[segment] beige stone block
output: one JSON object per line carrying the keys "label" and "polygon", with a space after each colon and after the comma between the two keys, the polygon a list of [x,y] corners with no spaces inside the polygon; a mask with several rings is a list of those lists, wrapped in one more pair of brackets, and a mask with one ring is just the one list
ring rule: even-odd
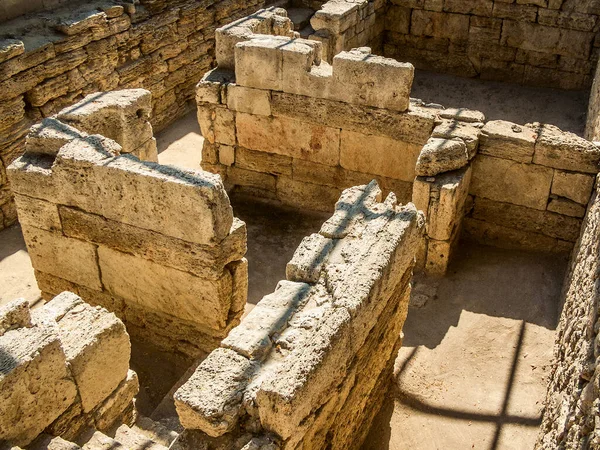
{"label": "beige stone block", "polygon": [[44,119],[39,123],[32,126],[26,138],[25,148],[27,152],[47,154],[55,156],[61,147],[75,138],[82,138],[88,134],[69,125],[65,124],[54,118],[50,117]]}
{"label": "beige stone block", "polygon": [[93,244],[66,237],[61,234],[55,233],[29,226],[23,226],[23,232],[29,255],[33,266],[36,270],[60,277],[77,284],[89,287],[98,290],[102,289],[97,261],[96,248]]}
{"label": "beige stone block", "polygon": [[538,138],[535,146],[534,163],[554,168],[595,174],[598,173],[600,160],[600,149],[592,143],[569,132],[564,132],[552,125],[538,125],[536,130],[538,134]]}
{"label": "beige stone block", "polygon": [[18,194],[14,194],[14,199],[16,203],[19,217],[19,222],[23,225],[31,227],[35,227],[50,231],[60,231],[62,227],[58,213],[57,205],[46,201]]}
{"label": "beige stone block", "polygon": [[541,210],[546,210],[553,174],[551,169],[530,164],[524,164],[509,160],[482,155],[478,155],[474,160],[470,194],[494,200]]}
{"label": "beige stone block", "polygon": [[57,437],[44,433],[37,438],[30,446],[30,450],[79,450],[82,448],[80,446],[72,442],[70,442],[60,437]]}
{"label": "beige stone block", "polygon": [[466,145],[462,139],[456,138],[448,139],[432,137],[422,149],[419,154],[416,164],[415,173],[419,176],[435,176],[442,173],[460,169],[469,163],[469,156]]}
{"label": "beige stone block", "polygon": [[232,283],[231,274],[226,270],[218,280],[203,279],[186,272],[163,266],[153,262],[100,246],[98,250],[99,261],[104,286],[110,293],[147,309],[159,312],[197,324],[198,328],[208,330],[221,330],[226,326],[232,298]]}
{"label": "beige stone block", "polygon": [[219,108],[214,108],[213,118],[213,122],[215,141],[218,143],[235,146],[236,142],[235,113],[225,108]]}
{"label": "beige stone block", "polygon": [[294,253],[292,260],[286,265],[286,279],[293,281],[315,284],[319,279],[322,268],[334,245],[334,241],[319,234],[314,233],[304,238]]}
{"label": "beige stone block", "polygon": [[414,10],[412,15],[411,26],[411,34],[418,36],[428,36],[453,40],[467,40],[469,29],[469,16],[460,14],[452,14],[420,10]]}
{"label": "beige stone block", "polygon": [[153,137],[141,145],[131,152],[131,154],[139,158],[140,160],[154,162],[158,163],[158,156],[157,143],[155,138]]}
{"label": "beige stone block", "polygon": [[152,127],[148,120],[152,111],[151,100],[151,93],[143,89],[124,90],[91,94],[79,102],[59,112],[57,118],[64,122],[90,134],[99,134],[115,141],[122,147],[125,153],[129,153],[138,147],[142,143],[153,137]]}
{"label": "beige stone block", "polygon": [[541,234],[520,230],[478,220],[466,217],[463,223],[463,235],[468,240],[496,247],[512,249],[521,249],[543,252],[561,254],[568,254],[573,247],[573,243],[564,241]]}
{"label": "beige stone block", "polygon": [[214,68],[206,73],[196,87],[196,100],[199,105],[202,103],[223,104],[227,103],[226,94],[226,90],[229,86],[229,83],[233,81],[235,78],[233,71],[225,70],[221,67]]}
{"label": "beige stone block", "polygon": [[248,260],[245,258],[241,258],[240,260],[234,261],[227,265],[226,269],[232,274],[232,301],[230,313],[242,313],[247,303],[248,291]]}
{"label": "beige stone block", "polygon": [[9,331],[0,337],[0,351],[2,355],[2,375],[0,375],[0,440],[14,445],[25,446],[35,439],[41,432],[64,412],[76,398],[77,390],[69,371],[59,337],[51,327],[36,326]]}
{"label": "beige stone block", "polygon": [[281,155],[259,151],[249,150],[239,146],[236,150],[236,167],[249,170],[277,175],[292,175],[292,157]]}
{"label": "beige stone block", "polygon": [[260,89],[273,90],[281,91],[283,87],[283,64],[281,52],[281,47],[289,44],[290,39],[282,36],[264,36],[260,35],[250,40],[238,43],[235,47],[235,65],[236,85]]}
{"label": "beige stone block", "polygon": [[534,148],[537,135],[534,129],[509,122],[500,120],[495,120],[486,123],[482,130],[480,138],[480,153],[486,155],[513,160],[518,162],[527,163],[531,163],[533,158]]}
{"label": "beige stone block", "polygon": [[479,141],[479,137],[480,129],[470,123],[463,122],[458,120],[452,120],[446,119],[439,125],[435,127],[431,137],[437,138],[450,139],[459,138],[466,144],[469,160],[473,158],[477,152]]}
{"label": "beige stone block", "polygon": [[332,211],[334,206],[338,199],[341,192],[341,188],[335,188],[327,186],[297,181],[285,176],[280,176],[277,180],[277,198],[284,203],[301,208],[318,211]]}
{"label": "beige stone block", "polygon": [[0,336],[11,330],[24,327],[32,327],[30,310],[28,301],[22,298],[13,301],[0,307]]}
{"label": "beige stone block", "polygon": [[228,108],[239,112],[244,112],[250,114],[271,116],[270,99],[270,91],[243,87],[232,84],[227,87],[227,104]]}
{"label": "beige stone block", "polygon": [[[243,113],[238,113],[236,118],[236,122],[239,145],[249,149],[271,153],[303,159],[323,164],[335,166],[339,163],[339,130],[286,118],[272,118],[261,116],[254,116]],[[272,138],[277,135],[277,139]]]}
{"label": "beige stone block", "polygon": [[106,400],[93,412],[95,427],[101,431],[108,431],[120,417],[127,408],[132,405],[134,398],[139,393],[139,382],[137,374],[132,370],[128,370],[126,377]]}
{"label": "beige stone block", "polygon": [[232,166],[235,162],[235,147],[226,145],[219,145],[218,153],[219,155],[219,163],[228,166]]}
{"label": "beige stone block", "polygon": [[439,116],[444,119],[469,123],[481,123],[485,122],[485,116],[482,112],[465,108],[446,108],[439,111]]}
{"label": "beige stone block", "polygon": [[197,119],[200,127],[201,133],[205,140],[211,144],[215,144],[214,118],[213,115],[215,109],[212,105],[206,104],[199,104],[197,111]]}
{"label": "beige stone block", "polygon": [[569,199],[582,205],[587,205],[591,195],[594,184],[594,177],[589,175],[567,172],[559,170],[555,170],[551,191],[552,194]]}
{"label": "beige stone block", "polygon": [[427,252],[425,265],[424,269],[426,274],[432,276],[443,276],[446,274],[452,253],[454,243],[450,240],[446,241],[440,241],[433,239],[427,239]]}
{"label": "beige stone block", "polygon": [[551,198],[547,208],[549,212],[550,211],[560,214],[573,217],[582,218],[585,216],[586,208],[580,204],[564,198]]}
{"label": "beige stone block", "polygon": [[431,188],[434,180],[434,178],[430,177],[416,177],[413,184],[412,195],[411,201],[415,204],[416,208],[424,213],[427,219],[428,214],[430,197]]}
{"label": "beige stone block", "polygon": [[472,216],[475,220],[481,220],[514,229],[537,233],[566,241],[573,242],[577,240],[580,231],[581,221],[575,218],[562,215],[547,211],[542,211],[512,204],[493,201],[483,198],[476,198]]}
{"label": "beige stone block", "polygon": [[174,399],[179,419],[185,429],[198,429],[213,437],[221,436],[234,428],[242,411],[242,397],[253,371],[252,363],[246,358],[229,349],[219,348],[212,352],[198,367],[189,380],[175,392]]}
{"label": "beige stone block", "polygon": [[256,172],[236,167],[229,167],[227,170],[227,182],[232,185],[237,185],[246,186],[263,189],[269,191],[275,191],[277,181],[275,176],[266,173]]}
{"label": "beige stone block", "polygon": [[342,130],[341,137],[340,163],[343,168],[365,173],[380,175],[405,181],[413,181],[415,174],[415,167],[417,159],[421,150],[420,146],[380,136],[362,134],[351,131]]}
{"label": "beige stone block", "polygon": [[6,172],[12,192],[21,194],[36,198],[47,200],[51,202],[56,200],[57,192],[57,186],[52,176],[52,169],[53,159],[50,155],[32,154],[26,154],[16,159],[8,168]]}
{"label": "beige stone block", "polygon": [[[128,335],[122,322],[113,314],[103,309],[93,307],[83,303],[74,306],[57,318],[58,330],[63,348],[77,386],[84,412],[90,412],[110,395],[126,377],[128,372],[131,347]],[[47,304],[52,307],[53,300]]]}

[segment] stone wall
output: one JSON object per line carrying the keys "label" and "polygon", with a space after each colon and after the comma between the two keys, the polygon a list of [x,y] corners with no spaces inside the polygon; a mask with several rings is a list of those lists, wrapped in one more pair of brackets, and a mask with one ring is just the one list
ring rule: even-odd
{"label": "stone wall", "polygon": [[384,55],[413,63],[417,68],[491,80],[498,80],[565,89],[585,89],[591,85],[600,44],[596,37],[599,28],[600,4],[597,0],[454,0],[391,0],[386,17],[386,29]]}
{"label": "stone wall", "polygon": [[[94,94],[80,103],[59,113],[57,117],[88,130],[82,131],[53,118],[46,119],[27,136],[26,153],[10,165],[8,173],[17,204],[20,222],[39,286],[46,298],[65,290],[77,293],[89,303],[106,307],[125,322],[130,333],[168,349],[194,356],[213,349],[239,321],[247,296],[246,228],[244,223],[234,218],[228,197],[218,176],[200,171],[184,171],[140,159],[124,152],[122,148],[135,147],[135,136],[144,141],[147,137],[135,103],[128,109],[123,107],[123,99],[132,94],[130,90],[105,95],[113,109],[96,107],[102,98]],[[97,130],[119,139],[118,143],[106,137],[92,133]],[[123,135],[118,130],[128,130],[130,135]]]}
{"label": "stone wall", "polygon": [[395,358],[401,342],[402,327],[407,314],[414,258],[423,233],[423,218],[413,206],[398,206],[392,193],[381,203],[381,192],[376,183],[346,189],[336,205],[334,215],[324,223],[320,231],[304,239],[287,266],[287,281],[281,281],[274,293],[265,296],[242,322],[200,365],[192,376],[175,394],[175,402],[181,423],[186,429],[174,449],[204,448],[243,449],[309,448],[359,449],[388,390]]}
{"label": "stone wall", "polygon": [[589,204],[581,235],[573,252],[569,272],[565,281],[563,297],[564,306],[559,323],[554,354],[555,361],[550,377],[542,424],[536,449],[551,449],[600,448],[600,369],[598,362],[600,347],[599,327],[600,323],[598,274],[600,257],[600,199],[598,195],[598,185],[596,181],[596,190]]}
{"label": "stone wall", "polygon": [[0,7],[0,17],[4,8],[38,8],[40,3],[53,11],[31,14],[2,24],[0,32],[0,229],[16,222],[16,210],[6,178],[6,167],[24,151],[24,137],[31,125],[94,92],[117,89],[143,87],[153,92],[152,123],[158,131],[184,113],[193,109],[194,86],[214,61],[214,28],[253,12],[264,4],[261,0],[242,1],[238,0],[186,0],[170,1],[144,0],[124,3],[113,0],[93,2],[69,2],[68,6],[58,9],[53,0],[2,0]]}
{"label": "stone wall", "polygon": [[467,216],[464,221],[464,232],[470,238],[483,243],[497,246],[556,252],[568,252],[579,237],[582,219],[592,191],[594,177],[599,171],[600,149],[590,142],[550,125],[533,124],[519,125],[503,121],[489,121],[481,130],[479,152],[473,163],[473,172],[469,190],[470,196],[467,207]]}
{"label": "stone wall", "polygon": [[597,68],[595,74],[590,92],[586,121],[585,134],[585,138],[591,141],[600,141],[600,68]]}
{"label": "stone wall", "polygon": [[81,298],[71,292],[63,292],[41,308],[31,311],[27,302],[21,299],[0,308],[0,364],[2,371],[0,378],[0,443],[24,446],[30,443],[43,432],[70,440],[89,427],[106,431],[116,423],[131,423],[134,418],[133,399],[139,389],[137,375],[129,369],[130,341],[124,325],[115,315],[102,308],[93,307],[83,302]]}

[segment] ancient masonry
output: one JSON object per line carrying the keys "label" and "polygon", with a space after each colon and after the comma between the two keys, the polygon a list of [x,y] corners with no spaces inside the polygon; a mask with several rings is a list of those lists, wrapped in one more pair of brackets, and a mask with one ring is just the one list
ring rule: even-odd
{"label": "ancient masonry", "polygon": [[10,166],[9,175],[19,211],[19,217],[38,283],[47,299],[65,290],[77,293],[89,303],[103,306],[116,314],[127,324],[129,332],[155,342],[159,346],[197,356],[214,348],[238,322],[246,302],[247,288],[246,235],[245,224],[234,218],[228,198],[219,177],[200,171],[182,171],[139,159],[135,154],[156,160],[156,149],[151,127],[146,118],[151,105],[150,92],[139,89],[92,95],[32,128],[27,138],[26,153]]}
{"label": "ancient masonry", "polygon": [[130,343],[124,324],[113,314],[102,308],[89,306],[73,293],[65,292],[56,297],[41,308],[31,311],[26,300],[16,301],[0,308],[0,365],[2,369],[0,377],[0,446],[7,441],[13,445],[26,446],[39,437],[44,442],[48,436],[61,436],[68,441],[86,429],[107,430],[116,423],[132,423],[134,412],[133,399],[139,388],[137,374],[129,369]]}
{"label": "ancient masonry", "polygon": [[401,340],[401,329],[407,314],[414,257],[423,233],[423,219],[413,206],[398,206],[393,193],[381,204],[381,192],[376,183],[345,190],[336,205],[334,215],[324,223],[320,231],[304,239],[287,267],[287,281],[281,281],[274,293],[265,296],[242,322],[200,365],[193,375],[175,394],[176,407],[182,424],[187,431],[179,437],[184,448],[201,448],[202,443],[218,440],[237,449],[249,441],[245,448],[315,448],[350,449],[359,448],[382,401]]}

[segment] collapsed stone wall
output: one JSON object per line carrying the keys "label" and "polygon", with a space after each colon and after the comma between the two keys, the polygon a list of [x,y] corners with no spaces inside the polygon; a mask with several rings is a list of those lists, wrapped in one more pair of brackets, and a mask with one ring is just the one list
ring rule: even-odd
{"label": "collapsed stone wall", "polygon": [[199,2],[195,0],[161,1],[120,2],[115,0],[104,0],[96,2],[71,2],[58,10],[52,0],[9,1],[1,2],[0,9],[18,4],[23,8],[37,8],[40,3],[53,11],[31,14],[2,24],[0,32],[0,230],[16,221],[16,210],[6,178],[6,169],[24,150],[24,140],[28,130],[33,124],[77,102],[90,93],[107,90],[144,87],[153,93],[152,122],[158,131],[186,112],[193,109],[194,86],[214,61],[214,29],[252,12],[265,4],[262,0],[208,0]]}
{"label": "collapsed stone wall", "polygon": [[248,315],[199,366],[191,377],[175,394],[174,399],[181,423],[186,429],[173,448],[274,449],[318,448],[347,449],[359,448],[385,396],[401,340],[402,327],[407,314],[415,255],[423,235],[423,218],[412,205],[400,206],[392,193],[381,203],[381,189],[373,182],[345,190],[336,205],[334,215],[324,223],[320,231],[304,238],[287,267],[287,281],[281,281],[274,293],[265,296]]}
{"label": "collapsed stone wall", "polygon": [[71,440],[88,427],[106,431],[116,423],[131,423],[135,417],[133,400],[139,389],[137,374],[128,368],[131,350],[129,337],[122,322],[113,314],[102,308],[93,307],[83,302],[81,298],[71,292],[63,292],[41,308],[30,311],[28,302],[21,299],[0,308],[0,434],[0,444],[26,446],[43,433]]}
{"label": "collapsed stone wall", "polygon": [[600,352],[600,330],[599,301],[600,295],[598,276],[600,256],[600,199],[598,195],[598,181],[596,181],[596,190],[589,204],[581,235],[572,254],[570,269],[565,281],[563,296],[564,305],[559,323],[554,354],[554,364],[550,376],[542,423],[536,449],[577,448],[600,448],[600,367],[597,362]]}
{"label": "collapsed stone wall", "polygon": [[[27,151],[10,166],[8,173],[15,196],[23,232],[38,284],[45,298],[66,290],[77,293],[89,303],[106,307],[125,322],[130,333],[168,349],[195,356],[213,349],[239,321],[247,298],[246,230],[244,223],[234,218],[228,197],[218,176],[200,171],[185,171],[139,159],[122,151],[127,146],[136,147],[135,138],[146,139],[148,135],[139,127],[138,106],[134,101],[127,109],[124,104],[131,90],[100,95],[93,94],[74,107],[70,107],[35,127],[27,138]],[[123,146],[104,136],[89,133],[101,131],[120,140]],[[63,118],[76,126],[82,126],[87,132],[62,123]],[[108,103],[112,108],[99,107]]]}
{"label": "collapsed stone wall", "polygon": [[417,68],[491,80],[498,80],[565,89],[585,89],[591,85],[597,59],[597,54],[600,43],[596,37],[600,26],[600,2],[596,0],[520,0],[516,2],[503,0],[390,0],[385,26],[384,55],[413,63]]}

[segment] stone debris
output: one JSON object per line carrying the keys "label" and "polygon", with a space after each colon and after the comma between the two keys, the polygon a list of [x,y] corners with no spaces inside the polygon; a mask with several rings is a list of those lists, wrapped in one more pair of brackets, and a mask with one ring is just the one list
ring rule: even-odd
{"label": "stone debris", "polygon": [[[193,438],[200,442],[218,438],[233,441],[242,437],[241,429],[251,429],[254,437],[244,448],[294,448],[300,442],[313,448],[358,448],[377,409],[373,401],[383,394],[376,382],[381,377],[389,376],[399,341],[400,332],[407,310],[414,257],[423,233],[423,218],[412,205],[398,207],[393,194],[380,204],[381,193],[377,183],[346,189],[336,206],[336,212],[320,233],[305,239],[288,265],[288,275],[298,281],[281,281],[274,293],[264,297],[241,323],[222,343],[223,348],[213,351],[174,396],[181,423],[188,430],[180,438],[182,444]],[[267,432],[272,434],[273,444],[259,444]],[[359,373],[372,381],[355,385]],[[340,393],[332,397],[331,393],[336,385]],[[321,245],[321,239],[329,240],[331,244]],[[321,430],[329,429],[328,438]]]}

